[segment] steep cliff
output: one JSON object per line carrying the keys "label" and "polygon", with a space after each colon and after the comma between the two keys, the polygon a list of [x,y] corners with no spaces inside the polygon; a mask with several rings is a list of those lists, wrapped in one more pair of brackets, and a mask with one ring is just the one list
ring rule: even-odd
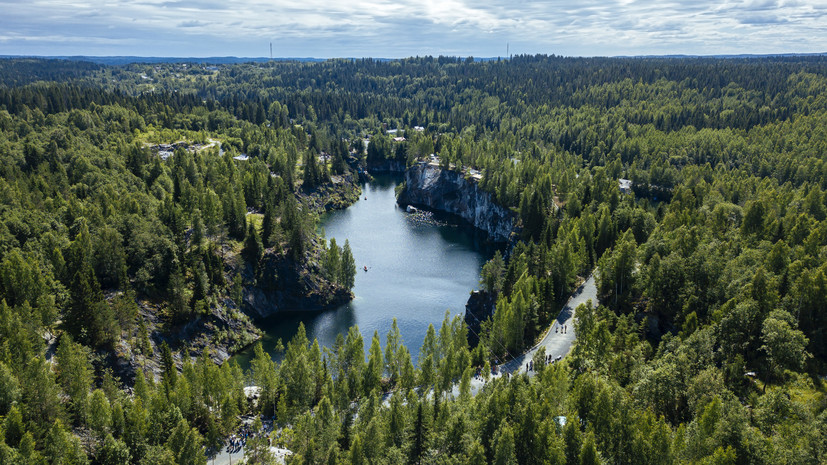
{"label": "steep cliff", "polygon": [[253,318],[265,318],[281,311],[319,311],[348,301],[354,297],[350,291],[324,278],[320,263],[319,244],[314,240],[310,251],[305,252],[305,259],[298,262],[286,254],[269,250],[261,259],[258,271],[254,272],[251,265],[243,264],[242,275],[246,284],[242,292],[243,302],[241,306],[244,311]]}
{"label": "steep cliff", "polygon": [[437,165],[421,162],[410,167],[405,173],[405,187],[399,195],[398,202],[400,206],[412,205],[449,213],[459,216],[477,228],[487,233],[491,240],[497,242],[505,242],[509,240],[516,222],[516,214],[509,209],[495,203],[491,195],[480,188],[475,180],[466,178],[462,173],[440,169]]}
{"label": "steep cliff", "polygon": [[484,290],[472,291],[466,304],[464,321],[470,330],[467,336],[470,346],[475,347],[479,342],[479,335],[481,331],[481,323],[493,315],[495,310],[495,296]]}

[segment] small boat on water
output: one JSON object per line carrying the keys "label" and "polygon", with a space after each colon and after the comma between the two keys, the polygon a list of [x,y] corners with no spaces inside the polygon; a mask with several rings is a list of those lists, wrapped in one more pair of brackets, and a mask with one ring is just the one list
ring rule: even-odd
{"label": "small boat on water", "polygon": [[364,266],[364,271],[367,272],[368,271],[368,267],[366,266]]}

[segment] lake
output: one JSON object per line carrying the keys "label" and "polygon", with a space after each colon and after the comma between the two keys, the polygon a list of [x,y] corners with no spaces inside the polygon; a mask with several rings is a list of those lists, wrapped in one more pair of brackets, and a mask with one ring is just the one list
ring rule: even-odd
{"label": "lake", "polygon": [[[300,322],[304,322],[309,340],[317,339],[322,346],[332,347],[338,333],[346,335],[350,326],[357,325],[364,339],[365,351],[369,348],[374,331],[378,331],[384,349],[385,338],[395,316],[405,344],[415,359],[430,323],[438,330],[447,309],[452,315],[462,315],[471,290],[479,288],[479,274],[484,263],[494,254],[495,246],[487,242],[483,233],[446,215],[410,214],[396,204],[395,188],[402,180],[401,176],[380,175],[372,182],[364,184],[361,199],[346,209],[327,213],[321,218],[320,227],[328,239],[335,238],[340,247],[349,240],[357,267],[353,300],[334,309],[318,312],[287,312],[256,322],[265,333],[262,340],[265,350],[272,354],[279,337],[285,344],[295,333]],[[249,348],[234,357],[246,369],[253,351]]]}

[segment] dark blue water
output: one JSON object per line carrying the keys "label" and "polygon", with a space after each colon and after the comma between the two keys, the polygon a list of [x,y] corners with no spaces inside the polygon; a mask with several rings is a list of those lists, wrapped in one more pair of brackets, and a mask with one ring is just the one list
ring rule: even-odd
{"label": "dark blue water", "polygon": [[[447,309],[451,316],[464,313],[464,307],[471,290],[478,288],[479,275],[482,265],[492,256],[495,249],[473,228],[444,217],[437,217],[437,221],[423,221],[421,216],[411,215],[396,205],[394,188],[402,178],[390,176],[377,176],[374,182],[363,185],[363,193],[359,201],[347,209],[328,213],[321,219],[320,226],[328,239],[334,238],[341,247],[348,238],[357,266],[354,291],[356,299],[335,309],[322,312],[279,314],[257,323],[266,332],[262,340],[265,349],[272,354],[277,340],[281,338],[285,344],[295,333],[300,322],[304,322],[309,340],[317,339],[322,346],[332,347],[338,333],[346,335],[350,326],[358,325],[364,339],[365,349],[369,348],[374,331],[378,331],[383,347],[394,316],[397,320],[405,344],[415,358],[430,323],[438,330]],[[253,350],[249,349],[234,357],[244,366],[248,363]]]}

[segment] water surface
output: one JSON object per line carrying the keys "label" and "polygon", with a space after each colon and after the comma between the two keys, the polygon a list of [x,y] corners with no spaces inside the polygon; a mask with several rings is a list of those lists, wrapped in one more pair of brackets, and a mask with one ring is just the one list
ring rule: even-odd
{"label": "water surface", "polygon": [[[478,288],[479,274],[482,266],[495,250],[479,231],[466,224],[459,224],[449,218],[436,216],[437,222],[422,221],[421,216],[409,214],[396,205],[394,189],[402,177],[377,176],[374,182],[364,184],[361,199],[347,209],[331,212],[322,217],[320,224],[328,239],[335,238],[340,247],[348,239],[357,265],[353,301],[334,309],[321,312],[282,313],[257,323],[266,332],[262,340],[265,349],[272,354],[277,339],[281,338],[285,344],[295,333],[300,322],[304,323],[310,340],[317,339],[322,346],[332,347],[338,333],[346,334],[350,326],[358,325],[367,351],[374,331],[378,331],[383,347],[394,316],[397,320],[405,344],[415,359],[430,323],[438,330],[447,309],[451,315],[463,314],[470,290]],[[250,348],[235,357],[246,368],[252,352]]]}

